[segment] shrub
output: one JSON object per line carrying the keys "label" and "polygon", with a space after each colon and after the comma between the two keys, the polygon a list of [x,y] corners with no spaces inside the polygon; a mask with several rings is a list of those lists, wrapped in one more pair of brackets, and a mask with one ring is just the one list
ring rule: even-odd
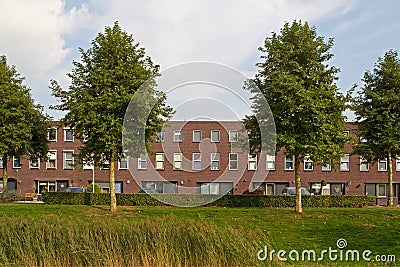
{"label": "shrub", "polygon": [[[117,194],[117,205],[124,206],[163,206],[167,203],[184,203],[188,206],[194,206],[202,203],[209,202],[208,206],[233,207],[277,207],[286,208],[295,206],[295,196],[275,195],[257,195],[253,194],[245,195],[226,195],[218,199],[219,196],[176,194],[161,194],[156,196],[161,200],[154,198],[150,195],[146,194]],[[372,196],[313,196],[302,196],[303,207],[357,207],[372,206],[376,204],[376,197]],[[42,195],[42,200],[47,204],[91,205],[110,205],[110,194],[100,193],[76,193],[54,192],[47,192]]]}

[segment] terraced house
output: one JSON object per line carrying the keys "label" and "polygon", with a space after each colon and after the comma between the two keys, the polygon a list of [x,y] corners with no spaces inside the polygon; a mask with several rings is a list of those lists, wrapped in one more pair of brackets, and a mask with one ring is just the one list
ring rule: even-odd
{"label": "terraced house", "polygon": [[[142,187],[151,192],[166,193],[221,194],[243,194],[246,190],[260,188],[266,194],[282,194],[282,190],[286,187],[294,186],[294,158],[280,151],[275,155],[250,155],[242,149],[238,142],[243,133],[241,122],[227,121],[223,122],[211,121],[174,121],[162,132],[158,133],[153,145],[154,153],[143,155],[139,158],[123,158],[116,165],[115,181],[117,193],[128,193],[137,192]],[[9,190],[16,190],[22,193],[28,192],[63,191],[72,186],[87,186],[94,181],[101,187],[103,192],[109,192],[108,175],[108,164],[98,167],[86,165],[76,166],[73,155],[78,153],[81,142],[74,138],[73,129],[57,127],[58,122],[54,121],[48,132],[49,148],[47,161],[14,158],[6,163],[0,162],[0,169],[4,164],[8,164],[9,173]],[[388,194],[387,177],[387,163],[384,159],[373,165],[358,156],[352,154],[352,148],[349,144],[346,148],[347,153],[341,159],[337,166],[317,166],[310,160],[306,158],[301,165],[302,186],[315,194],[342,195],[374,195],[381,199],[383,204]],[[400,157],[393,161],[395,167],[393,176],[395,197],[400,197]],[[342,134],[350,134],[356,138],[356,124],[347,122],[347,130]]]}

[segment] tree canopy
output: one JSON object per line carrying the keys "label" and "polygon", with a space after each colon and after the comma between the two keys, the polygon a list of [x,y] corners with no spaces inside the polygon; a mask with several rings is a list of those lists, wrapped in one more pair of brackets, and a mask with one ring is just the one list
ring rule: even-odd
{"label": "tree canopy", "polygon": [[388,204],[393,206],[392,169],[392,157],[400,155],[400,97],[399,93],[400,83],[400,62],[397,51],[391,50],[386,52],[383,58],[379,58],[372,71],[366,71],[362,80],[364,84],[357,96],[353,100],[353,109],[355,113],[358,124],[358,135],[361,137],[355,149],[356,153],[360,155],[365,159],[371,162],[386,159],[388,168],[388,183],[389,187],[388,194]]}
{"label": "tree canopy", "polygon": [[[83,141],[84,145],[79,150],[78,159],[89,161],[93,160],[96,165],[102,164],[106,161],[110,163],[111,212],[116,209],[116,204],[114,178],[114,161],[123,157],[122,132],[125,112],[131,99],[144,82],[158,75],[159,66],[154,64],[149,57],[145,55],[145,49],[139,47],[139,43],[135,43],[132,35],[122,30],[116,21],[112,27],[105,27],[104,33],[100,33],[92,42],[91,47],[87,50],[80,49],[81,55],[81,61],[73,61],[73,71],[68,74],[72,81],[68,90],[63,90],[59,84],[53,80],[50,87],[55,97],[59,99],[60,103],[52,108],[68,112],[60,123],[74,128],[75,136]],[[150,141],[150,135],[162,127],[162,123],[171,110],[164,104],[165,96],[158,92],[154,91],[151,97],[157,98],[159,105],[153,109],[153,119],[146,130],[147,141]]]}
{"label": "tree canopy", "polygon": [[[317,164],[335,163],[343,153],[344,144],[350,139],[342,134],[346,123],[344,113],[346,106],[345,98],[339,91],[336,84],[338,69],[327,63],[334,57],[330,50],[333,45],[333,39],[325,41],[323,37],[317,35],[316,29],[305,23],[295,21],[291,23],[285,23],[279,34],[273,32],[271,37],[266,38],[263,46],[258,49],[262,52],[261,62],[256,64],[259,69],[254,81],[269,104],[275,120],[276,128],[277,151],[283,148],[286,155],[295,157],[295,179],[297,191],[296,202],[296,211],[302,213],[300,189],[301,185],[299,169],[301,160],[308,157]],[[261,95],[253,98],[254,104],[253,108],[256,114],[265,112],[258,105]],[[248,126],[255,125],[248,116]]]}
{"label": "tree canopy", "polygon": [[17,71],[14,66],[8,66],[6,56],[0,56],[0,94],[1,98],[0,105],[0,152],[3,162],[3,185],[4,195],[7,196],[7,165],[8,159],[13,157],[20,158],[24,156],[37,159],[46,158],[48,149],[47,142],[48,116],[44,114],[42,106],[35,104],[30,94],[30,89],[22,83],[24,79]]}

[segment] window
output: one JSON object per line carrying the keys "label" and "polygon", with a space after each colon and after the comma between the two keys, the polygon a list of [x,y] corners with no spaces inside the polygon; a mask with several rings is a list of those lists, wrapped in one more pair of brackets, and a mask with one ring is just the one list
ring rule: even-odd
{"label": "window", "polygon": [[73,151],[63,151],[63,168],[66,169],[73,169],[74,164],[73,155]]}
{"label": "window", "polygon": [[396,157],[396,171],[400,171],[400,157]]}
{"label": "window", "polygon": [[238,154],[236,153],[230,153],[229,156],[229,170],[237,170],[238,168]]}
{"label": "window", "polygon": [[328,184],[330,185],[330,194],[333,195],[344,195],[345,193],[345,184],[343,183],[332,183]]}
{"label": "window", "polygon": [[156,153],[156,169],[161,170],[165,169],[164,168],[164,153]]}
{"label": "window", "polygon": [[294,168],[294,156],[290,156],[286,155],[285,160],[285,170],[293,170]]}
{"label": "window", "polygon": [[200,130],[193,130],[193,142],[201,142],[202,138],[202,131]]}
{"label": "window", "polygon": [[201,183],[197,183],[197,185],[199,189],[199,193],[202,194],[209,195],[228,194],[226,193],[232,194],[233,183],[231,182],[199,182]]}
{"label": "window", "polygon": [[211,153],[211,170],[219,170],[220,166],[219,167],[220,161],[220,154],[218,153]]}
{"label": "window", "polygon": [[322,171],[331,171],[331,166],[330,162],[328,163],[324,163],[326,164],[322,165]]}
{"label": "window", "polygon": [[263,182],[261,183],[257,182],[253,182],[253,189],[256,190],[261,190],[263,191],[265,195],[274,195],[275,193],[275,185],[272,183],[267,183]]}
{"label": "window", "polygon": [[101,166],[101,169],[104,170],[108,170],[110,168],[110,164],[108,160],[107,160],[103,162]]}
{"label": "window", "polygon": [[307,171],[312,171],[313,169],[313,162],[310,158],[309,156],[305,156],[304,159],[304,170]]}
{"label": "window", "polygon": [[229,142],[237,142],[238,140],[238,131],[236,130],[230,130],[229,133]]}
{"label": "window", "polygon": [[48,151],[47,157],[48,157],[47,163],[46,166],[47,169],[56,169],[57,167],[57,151],[53,150],[54,151]]}
{"label": "window", "polygon": [[349,171],[349,154],[345,154],[342,158],[341,156],[340,163],[340,171]]}
{"label": "window", "polygon": [[157,142],[164,142],[164,132],[157,132]]}
{"label": "window", "polygon": [[378,165],[378,171],[387,171],[387,160],[385,159],[381,160],[379,160]]}
{"label": "window", "polygon": [[174,170],[182,170],[182,153],[174,153]]}
{"label": "window", "polygon": [[211,133],[211,142],[219,142],[220,140],[220,131],[218,130],[212,130]]}
{"label": "window", "polygon": [[19,157],[13,157],[13,167],[14,169],[18,169],[21,168],[21,164],[20,159]]}
{"label": "window", "polygon": [[147,169],[147,159],[146,154],[141,154],[139,158],[138,159],[138,169]]}
{"label": "window", "polygon": [[149,192],[160,193],[177,193],[178,189],[178,183],[176,182],[172,182],[152,181],[144,181],[146,182],[142,182],[142,188],[145,189],[149,189]]}
{"label": "window", "polygon": [[349,136],[350,132],[348,130],[344,130],[346,131],[343,131],[343,135],[345,136]]}
{"label": "window", "polygon": [[122,154],[120,159],[119,160],[118,165],[118,169],[120,170],[124,170],[128,169],[128,160],[125,154]]}
{"label": "window", "polygon": [[267,154],[266,157],[266,169],[269,170],[275,170],[275,155],[271,155]]}
{"label": "window", "polygon": [[57,129],[55,128],[49,128],[48,131],[48,141],[55,142],[57,141]]}
{"label": "window", "polygon": [[75,141],[74,140],[74,136],[73,131],[72,129],[64,129],[64,141],[71,142]]}
{"label": "window", "polygon": [[91,163],[86,162],[88,161],[83,160],[83,170],[92,170],[94,169],[94,165]]}
{"label": "window", "polygon": [[386,184],[377,184],[377,197],[386,197],[387,195]]}
{"label": "window", "polygon": [[3,169],[3,157],[4,156],[0,155],[0,169]]}
{"label": "window", "polygon": [[192,169],[195,170],[201,170],[202,166],[201,168],[201,153],[193,153],[192,156]]}
{"label": "window", "polygon": [[176,142],[182,142],[182,131],[180,130],[174,130],[174,136],[173,141]]}
{"label": "window", "polygon": [[362,172],[369,171],[369,166],[368,161],[364,159],[360,156],[360,171]]}
{"label": "window", "polygon": [[248,155],[248,170],[257,170],[257,155]]}
{"label": "window", "polygon": [[363,137],[359,137],[360,144],[361,143],[366,143],[367,141],[367,139]]}
{"label": "window", "polygon": [[31,158],[29,162],[30,162],[29,164],[29,168],[32,169],[39,169],[40,167],[40,162],[39,158]]}

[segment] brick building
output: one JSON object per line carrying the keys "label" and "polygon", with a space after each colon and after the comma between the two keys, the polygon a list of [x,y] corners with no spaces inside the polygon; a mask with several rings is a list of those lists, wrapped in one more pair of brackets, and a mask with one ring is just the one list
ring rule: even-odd
{"label": "brick building", "polygon": [[[281,194],[283,187],[294,186],[294,161],[292,156],[286,156],[280,151],[275,155],[261,155],[253,156],[244,153],[237,141],[243,134],[241,123],[232,121],[223,122],[207,121],[172,121],[163,133],[158,133],[158,138],[153,144],[154,154],[142,155],[139,159],[127,158],[116,163],[115,179],[117,192],[134,193],[142,187],[155,192],[169,193],[220,194],[226,193],[241,194],[248,189],[262,188],[266,194]],[[49,129],[49,156],[47,161],[20,159],[14,158],[8,162],[9,189],[21,192],[63,191],[69,186],[88,186],[94,180],[106,193],[109,189],[108,180],[108,163],[101,167],[75,166],[73,154],[78,153],[81,143],[75,139],[71,129],[58,127],[56,122],[52,122],[53,127]],[[387,197],[387,162],[383,160],[373,165],[366,162],[357,155],[351,155],[352,149],[349,144],[346,148],[347,152],[337,166],[317,166],[307,159],[301,163],[301,172],[302,186],[316,194],[375,195],[383,198]],[[395,197],[400,195],[400,159],[395,159],[393,176]],[[356,137],[356,124],[347,122],[347,130],[343,134],[350,134]],[[4,163],[0,161],[0,169]]]}

